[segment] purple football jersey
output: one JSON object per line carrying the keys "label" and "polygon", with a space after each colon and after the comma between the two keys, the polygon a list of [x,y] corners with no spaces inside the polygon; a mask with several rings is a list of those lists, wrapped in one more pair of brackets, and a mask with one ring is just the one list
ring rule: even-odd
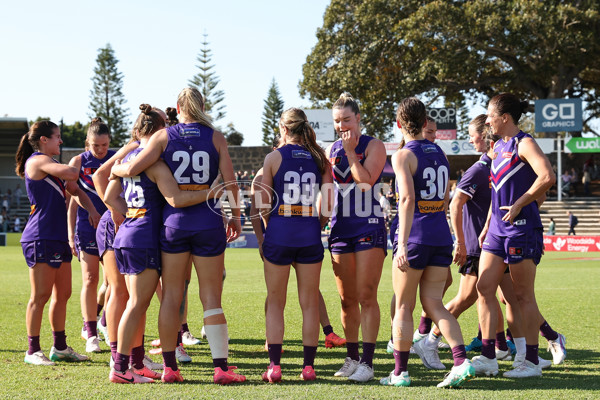
{"label": "purple football jersey", "polygon": [[316,201],[322,181],[322,177],[311,154],[304,146],[288,144],[278,149],[282,157],[281,165],[273,178],[273,189],[274,193],[271,213],[265,235],[265,242],[279,245],[293,247],[303,247],[321,243],[319,215],[316,205]]}
{"label": "purple football jersey", "polygon": [[[81,162],[81,167],[79,173],[78,186],[88,195],[95,207],[97,212],[101,215],[105,212],[107,208],[96,192],[92,177],[95,171],[103,164],[110,159],[115,152],[111,150],[109,150],[104,158],[100,159],[94,157],[90,150],[80,154]],[[84,208],[78,207],[77,211],[76,230],[78,232],[86,231],[91,232],[95,232],[94,228],[90,225],[88,220],[89,214]]]}
{"label": "purple football jersey", "polygon": [[[140,175],[121,179],[123,190],[128,208],[125,220],[120,226],[115,236],[113,248],[159,248],[160,231],[162,224],[162,212],[165,201],[156,184],[150,180],[143,171]],[[133,150],[124,158],[124,162],[130,161],[142,151],[142,147]]]}
{"label": "purple football jersey", "polygon": [[[39,180],[31,180],[25,171],[25,183],[26,189],[31,206],[30,216],[22,235],[21,242],[28,242],[38,240],[47,240],[68,241],[67,228],[67,218],[65,181],[51,175]],[[34,152],[26,162],[35,156],[43,155],[43,153]]]}
{"label": "purple football jersey", "polygon": [[[379,229],[385,229],[385,224],[383,214],[379,204],[376,191],[372,188],[364,192],[358,188],[353,179],[350,166],[341,139],[333,143],[329,156],[335,188],[334,214],[331,220],[331,236],[344,238],[358,236]],[[361,135],[358,144],[355,149],[361,164],[364,164],[366,149],[370,141],[375,138],[365,135]],[[381,173],[377,179],[376,184],[381,180]]]}
{"label": "purple football jersey", "polygon": [[495,157],[492,161],[491,172],[492,196],[492,214],[489,232],[498,236],[504,237],[526,233],[532,230],[543,228],[537,203],[535,201],[525,206],[514,220],[512,225],[508,222],[502,221],[502,217],[506,214],[507,210],[500,210],[500,207],[513,205],[532,185],[537,177],[531,166],[520,158],[518,152],[518,144],[520,140],[532,137],[521,131],[507,142],[503,140],[497,141],[494,146]]}
{"label": "purple football jersey", "polygon": [[481,250],[478,239],[488,215],[491,199],[490,168],[491,164],[491,160],[487,154],[483,154],[480,159],[467,170],[458,184],[456,190],[461,192],[468,196],[469,200],[463,205],[463,219],[462,224],[467,252],[468,256],[480,256]]}
{"label": "purple football jersey", "polygon": [[[167,128],[168,140],[167,146],[162,156],[172,172],[181,190],[200,190],[209,189],[219,173],[219,154],[213,143],[213,135],[214,131],[210,128],[198,123],[178,124]],[[169,227],[187,231],[193,231],[214,229],[223,225],[223,221],[220,209],[218,205],[218,199],[210,199],[203,203],[183,208],[174,208],[166,203],[163,213],[164,224]]]}
{"label": "purple football jersey", "polygon": [[412,152],[417,157],[418,165],[413,177],[415,196],[415,203],[414,216],[408,242],[433,246],[447,246],[453,243],[444,208],[444,199],[449,180],[449,164],[445,155],[439,146],[426,140],[426,139],[409,141],[403,148]]}

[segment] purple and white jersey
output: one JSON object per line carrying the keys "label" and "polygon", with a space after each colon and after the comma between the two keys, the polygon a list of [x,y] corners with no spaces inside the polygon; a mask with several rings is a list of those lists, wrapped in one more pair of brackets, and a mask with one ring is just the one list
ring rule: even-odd
{"label": "purple and white jersey", "polygon": [[279,245],[293,247],[303,247],[321,243],[321,229],[318,211],[316,207],[316,201],[322,181],[322,176],[311,153],[304,146],[288,144],[278,149],[282,157],[281,165],[273,178],[273,189],[274,193],[271,213],[265,235],[265,242]]}
{"label": "purple and white jersey", "polygon": [[[95,171],[103,164],[110,159],[115,152],[111,150],[109,150],[104,158],[100,159],[94,157],[90,150],[80,154],[81,162],[81,167],[79,173],[78,185],[88,196],[91,200],[98,213],[101,215],[105,212],[107,208],[96,192],[92,177]],[[93,232],[96,230],[90,225],[88,218],[89,214],[83,207],[78,207],[77,211],[76,230],[78,232],[86,231]]]}
{"label": "purple and white jersey", "polygon": [[467,170],[458,184],[456,189],[471,198],[463,205],[463,219],[462,224],[466,247],[467,251],[467,255],[472,256],[479,257],[481,252],[479,244],[478,238],[485,224],[489,210],[491,199],[491,190],[490,175],[491,159],[487,154],[483,154],[480,159]]}
{"label": "purple and white jersey", "polygon": [[[29,179],[25,168],[25,183],[26,189],[31,206],[30,216],[22,235],[21,243],[39,240],[45,240],[68,241],[67,226],[67,218],[65,181],[49,174],[45,178],[38,180]],[[34,156],[44,155],[43,153],[35,152],[27,159],[26,164]]]}
{"label": "purple and white jersey", "polygon": [[495,235],[503,237],[527,233],[535,229],[543,228],[537,203],[535,201],[525,206],[514,220],[512,225],[508,222],[502,221],[502,217],[506,214],[507,210],[500,210],[500,207],[513,205],[532,185],[537,177],[531,166],[520,158],[518,152],[518,142],[525,138],[533,138],[521,131],[507,142],[503,140],[497,141],[494,146],[495,157],[492,161],[491,172],[492,198],[492,214],[489,232]]}
{"label": "purple and white jersey", "polygon": [[[219,173],[219,154],[213,143],[213,135],[214,131],[210,128],[198,123],[178,124],[167,128],[168,142],[162,157],[172,172],[181,190],[202,190],[209,189]],[[199,204],[182,208],[174,208],[167,203],[164,208],[163,217],[165,226],[187,231],[211,230],[223,225],[223,220],[218,205],[218,199],[211,199]]]}
{"label": "purple and white jersey", "polygon": [[444,208],[444,200],[449,180],[449,164],[445,155],[439,146],[425,139],[409,141],[403,148],[413,152],[419,162],[413,177],[415,196],[414,218],[408,240],[409,243],[424,244],[432,246],[447,246],[453,243]]}
{"label": "purple and white jersey", "polygon": [[[378,200],[376,191],[372,188],[364,192],[359,189],[353,179],[349,163],[340,138],[333,144],[329,155],[335,189],[334,214],[331,220],[331,235],[337,237],[355,237],[379,229],[385,229],[385,222]],[[355,150],[361,164],[364,164],[366,149],[370,141],[375,138],[365,135],[361,135]],[[381,171],[376,183],[381,180]]]}
{"label": "purple and white jersey", "polygon": [[[125,220],[120,226],[114,239],[113,248],[159,248],[160,231],[162,224],[162,212],[165,201],[156,184],[150,180],[143,171],[140,175],[121,179],[124,194],[128,209]],[[126,162],[133,160],[142,150],[142,148],[137,148],[128,153],[123,161]]]}

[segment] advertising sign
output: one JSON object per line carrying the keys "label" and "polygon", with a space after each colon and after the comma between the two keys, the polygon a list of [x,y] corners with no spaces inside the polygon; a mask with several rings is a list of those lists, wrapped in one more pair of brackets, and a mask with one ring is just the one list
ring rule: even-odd
{"label": "advertising sign", "polygon": [[565,140],[564,153],[600,153],[600,137],[588,138],[572,137]]}
{"label": "advertising sign", "polygon": [[331,109],[323,110],[306,109],[302,111],[304,111],[311,126],[316,134],[316,140],[322,142],[332,142],[336,140],[336,135],[333,124],[333,119]]}
{"label": "advertising sign", "polygon": [[571,99],[557,99],[535,100],[535,128],[536,132],[576,132],[581,131],[583,127],[582,116],[582,100],[578,98]]}
{"label": "advertising sign", "polygon": [[545,235],[543,240],[545,251],[579,252],[595,252],[600,251],[600,236],[547,236]]}
{"label": "advertising sign", "polygon": [[[436,140],[435,144],[439,145],[447,156],[456,155],[480,155],[469,142],[468,140]],[[544,154],[549,154],[555,152],[555,139],[549,138],[543,138],[539,139],[535,139]],[[387,155],[392,155],[399,147],[399,142],[392,142],[390,143],[384,143]]]}
{"label": "advertising sign", "polygon": [[457,131],[456,112],[456,108],[428,108],[427,111],[428,116],[432,118],[436,121],[437,128],[436,139],[441,140],[452,140],[456,139]]}

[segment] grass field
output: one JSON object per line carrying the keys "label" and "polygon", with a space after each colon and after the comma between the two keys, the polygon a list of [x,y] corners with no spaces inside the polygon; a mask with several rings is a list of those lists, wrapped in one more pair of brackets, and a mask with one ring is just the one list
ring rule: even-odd
{"label": "grass field", "polygon": [[[263,309],[266,290],[258,251],[249,249],[228,249],[226,255],[227,279],[225,283],[223,307],[229,322],[230,344],[230,364],[238,366],[248,379],[247,383],[224,387],[212,384],[212,366],[209,349],[205,341],[200,345],[186,348],[194,362],[180,367],[185,380],[184,384],[115,385],[108,381],[109,348],[102,343],[103,353],[91,355],[91,360],[77,365],[61,363],[54,367],[38,367],[25,364],[23,358],[27,345],[25,322],[25,309],[29,294],[28,275],[17,237],[9,236],[9,246],[0,248],[0,267],[3,284],[0,290],[0,356],[5,367],[0,377],[0,399],[86,398],[140,399],[203,398],[244,399],[285,398],[347,399],[352,398],[460,398],[470,399],[493,398],[600,398],[600,360],[597,317],[600,312],[598,289],[600,281],[600,253],[550,253],[544,257],[538,272],[537,295],[541,311],[552,326],[567,337],[568,356],[564,365],[550,367],[541,378],[511,380],[500,377],[475,379],[459,390],[445,391],[434,386],[443,379],[444,372],[426,370],[416,355],[408,362],[413,385],[408,388],[381,387],[377,381],[393,368],[393,358],[384,351],[390,332],[388,320],[391,289],[391,258],[387,257],[379,292],[382,322],[374,363],[376,380],[364,385],[353,384],[333,377],[345,358],[345,349],[324,349],[322,332],[315,368],[319,380],[305,384],[299,377],[302,362],[301,323],[295,280],[291,275],[286,313],[286,331],[282,361],[284,381],[277,385],[264,384],[259,378],[269,360],[264,348],[264,320]],[[85,343],[79,336],[81,325],[79,294],[81,275],[78,262],[73,261],[73,295],[69,304],[67,322],[68,343],[77,351],[84,352]],[[327,253],[321,276],[321,289],[329,310],[330,319],[336,332],[343,335],[339,318],[340,306]],[[202,318],[196,283],[192,280],[188,320],[193,333],[199,336]],[[472,308],[460,318],[465,340],[469,340],[477,331],[476,311]],[[149,311],[146,335],[147,347],[151,340],[158,337],[157,326],[158,302],[154,299]],[[42,324],[41,339],[42,348],[47,355],[52,344],[52,336],[46,316]],[[446,366],[451,367],[451,353],[443,350],[439,355]],[[454,296],[457,284],[450,288],[446,298]],[[509,368],[509,362],[501,362],[501,372]],[[539,354],[545,358],[552,358],[544,349]],[[540,337],[540,348],[545,347],[545,340]]]}

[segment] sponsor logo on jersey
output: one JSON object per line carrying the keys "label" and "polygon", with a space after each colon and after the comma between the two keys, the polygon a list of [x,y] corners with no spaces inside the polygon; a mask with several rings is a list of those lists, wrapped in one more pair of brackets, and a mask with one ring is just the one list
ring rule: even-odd
{"label": "sponsor logo on jersey", "polygon": [[369,218],[368,221],[369,224],[377,224],[379,223],[379,219],[377,218]]}
{"label": "sponsor logo on jersey", "polygon": [[183,191],[195,191],[206,190],[210,188],[210,186],[205,184],[206,185],[190,184],[181,184],[177,186],[179,187],[179,189]]}
{"label": "sponsor logo on jersey", "polygon": [[503,152],[502,155],[503,158],[511,158],[513,156],[513,152]]}
{"label": "sponsor logo on jersey", "polygon": [[509,247],[509,255],[514,256],[522,256],[523,254],[523,249],[519,247]]}
{"label": "sponsor logo on jersey", "polygon": [[32,215],[36,210],[36,206],[37,205],[33,204],[31,205],[30,206],[30,215]]}
{"label": "sponsor logo on jersey", "polygon": [[437,201],[428,201],[422,200],[418,202],[419,213],[431,213],[442,212],[444,207],[444,202],[443,200]]}
{"label": "sponsor logo on jersey", "polygon": [[512,223],[516,226],[526,225],[526,219],[520,219],[522,220],[517,220]]}
{"label": "sponsor logo on jersey", "polygon": [[438,151],[437,146],[433,144],[425,144],[421,146],[422,151],[425,153],[437,153]]}
{"label": "sponsor logo on jersey", "polygon": [[198,137],[201,135],[201,131],[197,128],[189,127],[182,128],[184,127],[180,127],[179,134],[182,137]]}
{"label": "sponsor logo on jersey", "polygon": [[61,258],[61,254],[60,253],[56,253],[52,256],[55,260],[59,260]]}
{"label": "sponsor logo on jersey", "polygon": [[139,208],[128,208],[128,210],[126,214],[126,218],[143,218],[145,215],[147,211],[147,209]]}
{"label": "sponsor logo on jersey", "polygon": [[292,205],[288,205],[284,204],[279,207],[278,211],[278,215],[283,216],[313,216],[313,206]]}
{"label": "sponsor logo on jersey", "polygon": [[311,159],[312,157],[311,153],[307,151],[303,150],[292,150],[292,158],[298,158]]}

